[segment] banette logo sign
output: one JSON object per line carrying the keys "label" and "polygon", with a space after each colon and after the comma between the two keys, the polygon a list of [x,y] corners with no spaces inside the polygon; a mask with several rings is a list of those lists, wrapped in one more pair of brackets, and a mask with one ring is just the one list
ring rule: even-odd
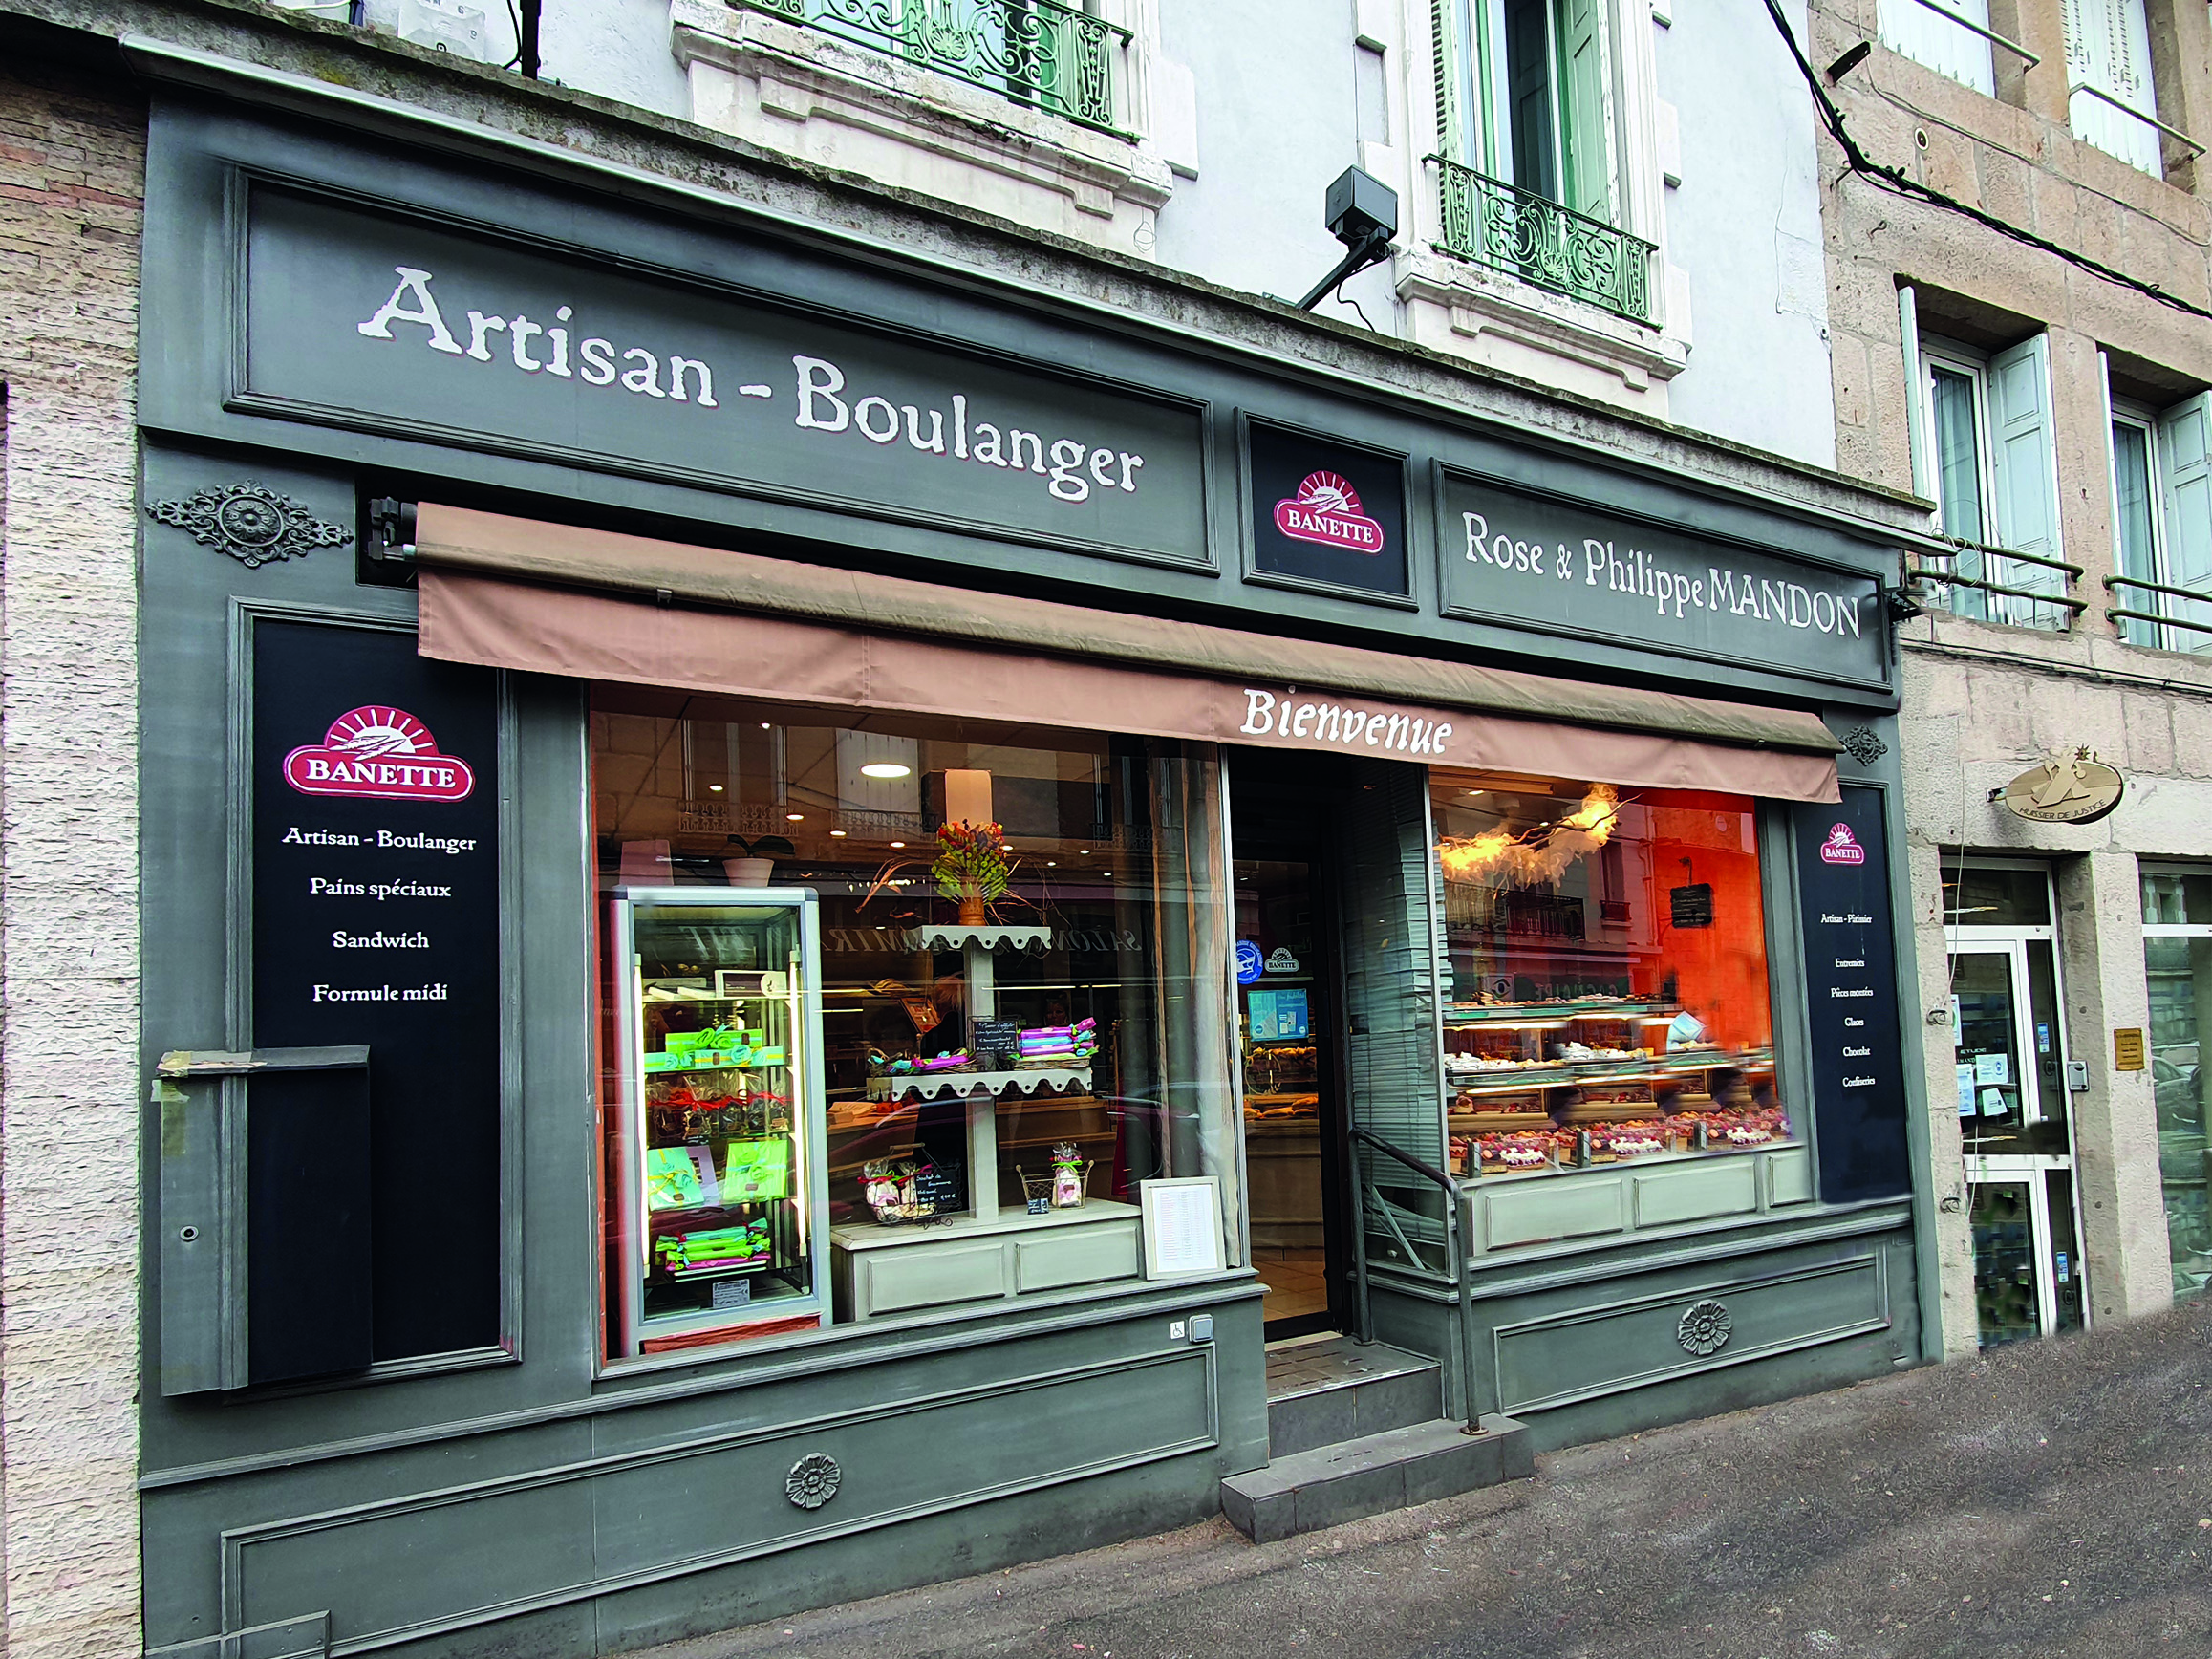
{"label": "banette logo sign", "polygon": [[1276,502],[1274,508],[1275,525],[1281,533],[1298,540],[1374,554],[1382,552],[1385,539],[1382,525],[1363,512],[1359,496],[1349,481],[1335,472],[1316,471],[1304,478],[1294,497]]}
{"label": "banette logo sign", "polygon": [[1865,851],[1857,841],[1850,826],[1844,823],[1835,823],[1819,850],[1819,855],[1824,864],[1857,866],[1865,863]]}
{"label": "banette logo sign", "polygon": [[284,775],[292,788],[306,794],[434,802],[459,802],[471,795],[474,784],[473,769],[460,758],[440,754],[429,730],[411,715],[394,707],[369,705],[350,710],[332,722],[321,743],[293,748],[284,759]]}

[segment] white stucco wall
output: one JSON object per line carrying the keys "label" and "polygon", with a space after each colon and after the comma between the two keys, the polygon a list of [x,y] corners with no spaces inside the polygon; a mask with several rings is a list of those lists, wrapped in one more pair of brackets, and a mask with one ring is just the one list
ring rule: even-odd
{"label": "white stucco wall", "polygon": [[[1693,325],[1689,365],[1670,386],[1670,418],[1681,425],[1816,464],[1833,465],[1836,453],[1820,203],[1811,95],[1759,0],[1672,0],[1673,22],[1655,31],[1658,90],[1679,128],[1679,186],[1664,190],[1669,262],[1686,276]],[[1804,8],[1796,0],[1784,0],[1783,10],[1803,40]]]}

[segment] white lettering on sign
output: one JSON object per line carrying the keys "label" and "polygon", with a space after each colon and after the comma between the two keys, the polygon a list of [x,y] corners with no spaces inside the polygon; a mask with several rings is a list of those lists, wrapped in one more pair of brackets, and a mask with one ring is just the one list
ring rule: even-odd
{"label": "white lettering on sign", "polygon": [[1248,736],[1289,736],[1341,746],[1377,748],[1403,754],[1442,755],[1453,724],[1399,714],[1372,713],[1342,704],[1317,701],[1296,702],[1294,693],[1277,694],[1246,687],[1248,709],[1239,733]]}
{"label": "white lettering on sign", "polygon": [[[1071,436],[1057,437],[971,417],[966,394],[949,393],[944,409],[898,403],[879,394],[848,399],[846,371],[826,357],[793,355],[797,377],[794,425],[827,435],[851,434],[869,443],[1040,477],[1050,499],[1072,506],[1109,490],[1134,494],[1145,459],[1138,453]],[[509,362],[515,370],[563,378],[710,411],[724,407],[716,398],[714,367],[703,359],[590,335],[576,340],[571,363],[570,334],[582,332],[572,306],[559,306],[551,324],[472,310],[465,313],[468,343],[461,343],[432,291],[434,273],[423,268],[395,266],[397,284],[385,303],[354,328],[359,335],[379,340],[418,339],[430,350],[487,364]],[[737,388],[743,399],[771,398],[767,385],[744,384]],[[394,325],[411,325],[422,334],[395,334]]]}
{"label": "white lettering on sign", "polygon": [[1655,612],[1680,618],[1694,611],[1724,612],[1770,624],[1856,638],[1861,637],[1860,595],[1812,590],[1794,582],[1757,579],[1709,565],[1701,573],[1668,566],[1643,549],[1619,550],[1616,541],[1584,537],[1578,556],[1562,540],[1551,548],[1493,530],[1484,513],[1462,511],[1467,559],[1507,572],[1605,590],[1653,601]]}
{"label": "white lettering on sign", "polygon": [[849,431],[881,447],[903,442],[922,453],[1005,470],[1023,471],[1044,478],[1048,496],[1069,506],[1087,501],[1095,489],[1135,493],[1143,456],[1071,437],[1056,438],[971,418],[966,394],[951,394],[949,411],[899,403],[876,395],[848,399],[848,377],[836,363],[825,358],[795,354],[792,360],[797,373],[796,426],[831,435]]}

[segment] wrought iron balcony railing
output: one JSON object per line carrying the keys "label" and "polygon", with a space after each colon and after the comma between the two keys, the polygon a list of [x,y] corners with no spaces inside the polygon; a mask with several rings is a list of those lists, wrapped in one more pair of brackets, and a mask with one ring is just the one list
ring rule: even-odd
{"label": "wrought iron balcony railing", "polygon": [[1127,124],[1120,112],[1116,86],[1132,37],[1127,30],[1056,0],[729,0],[729,4],[773,15],[891,57],[953,76],[1089,127],[1126,137]]}
{"label": "wrought iron balcony railing", "polygon": [[1639,323],[1652,323],[1652,267],[1657,247],[1633,235],[1443,157],[1431,156],[1439,170],[1445,249],[1453,254],[1515,275],[1526,281],[1597,305]]}

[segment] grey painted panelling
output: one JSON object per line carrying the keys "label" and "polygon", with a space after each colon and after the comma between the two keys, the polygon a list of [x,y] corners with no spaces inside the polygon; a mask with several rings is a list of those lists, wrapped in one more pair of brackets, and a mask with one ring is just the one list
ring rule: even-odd
{"label": "grey painted panelling", "polygon": [[[520,183],[510,176],[433,166],[420,155],[335,141],[329,130],[278,127],[164,102],[155,108],[149,188],[145,330],[171,346],[144,362],[142,419],[162,429],[332,457],[447,483],[438,487],[466,499],[501,489],[568,502],[564,514],[698,541],[728,534],[836,549],[826,556],[991,585],[1059,586],[1073,597],[1111,591],[1121,605],[1190,608],[1400,649],[1496,652],[1535,664],[1549,660],[1550,646],[1512,627],[1436,614],[1433,515],[1410,515],[1416,611],[1405,613],[1333,594],[1263,589],[1236,580],[1235,411],[1411,456],[1420,475],[1434,460],[1564,499],[1600,502],[1631,518],[1806,556],[1869,574],[1894,572],[1895,557],[1879,539],[1861,540],[1755,501],[1533,446],[1526,434],[1297,379],[1224,356],[1207,356],[1127,325],[1056,313],[1047,295],[977,294],[915,280],[914,274],[779,241],[770,226],[741,237]],[[440,427],[386,435],[284,418],[233,396],[241,372],[236,345],[209,324],[207,295],[231,293],[239,216],[234,167],[349,190],[371,169],[386,206],[503,231],[586,261],[614,262],[667,285],[670,308],[680,310],[691,288],[798,297],[820,312],[1057,369],[1210,409],[1207,463],[1222,485],[1208,490],[1209,570],[1137,566],[1053,547],[960,535],[955,528],[884,507],[859,517],[817,504],[751,494],[733,480],[678,482],[655,467],[628,470],[612,456],[580,468],[567,455],[525,457]],[[1637,637],[1607,644],[1615,670],[1700,687],[1789,692],[1802,679],[1746,653],[1688,665],[1642,652]],[[498,370],[522,388],[544,380]]]}
{"label": "grey painted panelling", "polygon": [[[1139,1368],[1085,1368],[1009,1389],[991,1383],[891,1414],[867,1411],[758,1433],[729,1433],[655,1450],[533,1472],[507,1480],[408,1495],[396,1500],[226,1531],[224,1544],[226,1612],[233,1623],[251,1623],[317,1598],[330,1602],[337,1648],[359,1651],[800,1546],[825,1537],[880,1527],[961,1505],[1211,1448],[1216,1443],[1213,1347],[1184,1347]],[[784,1477],[801,1456],[832,1455],[844,1474],[830,1503],[810,1512],[785,1500]],[[1147,1403],[1147,1432],[1135,1436],[1120,1413],[1101,1410],[1100,1388],[1138,1391]],[[915,1453],[924,1446],[962,1447],[956,1484],[948,1491],[946,1462]]]}
{"label": "grey painted panelling", "polygon": [[[1703,1371],[1750,1363],[1890,1326],[1885,1254],[1871,1248],[1839,1260],[1754,1275],[1719,1277],[1493,1329],[1492,1338],[1501,1406],[1508,1413],[1542,1411]],[[1718,1303],[1730,1323],[1725,1344],[1708,1353],[1694,1353],[1682,1321],[1706,1303]]]}

